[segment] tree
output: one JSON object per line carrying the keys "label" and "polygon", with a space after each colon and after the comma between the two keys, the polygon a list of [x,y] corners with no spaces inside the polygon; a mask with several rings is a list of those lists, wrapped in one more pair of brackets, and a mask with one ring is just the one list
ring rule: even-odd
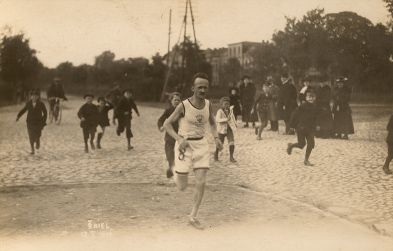
{"label": "tree", "polygon": [[280,52],[277,46],[272,43],[267,42],[263,41],[261,45],[256,47],[252,52],[254,60],[254,68],[252,76],[259,76],[259,77],[263,83],[266,80],[267,76],[272,76],[278,74],[283,65]]}
{"label": "tree", "polygon": [[30,48],[29,40],[24,38],[24,34],[22,33],[14,36],[4,36],[0,45],[0,78],[4,82],[2,87],[4,96],[11,100],[18,84],[20,83],[25,85],[29,84],[27,81],[35,78],[43,66],[36,56],[36,51]]}
{"label": "tree", "polygon": [[242,68],[240,63],[238,59],[234,57],[235,58],[229,58],[228,60],[221,69],[220,74],[220,82],[222,82],[221,86],[225,86],[229,83],[233,83],[231,84],[236,85],[237,81],[241,78]]}

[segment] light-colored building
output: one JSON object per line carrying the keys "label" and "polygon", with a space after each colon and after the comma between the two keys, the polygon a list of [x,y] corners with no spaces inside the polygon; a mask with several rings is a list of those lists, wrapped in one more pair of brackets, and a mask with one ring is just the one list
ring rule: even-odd
{"label": "light-colored building", "polygon": [[211,86],[218,86],[220,82],[220,72],[222,67],[224,66],[228,59],[228,52],[227,48],[220,48],[218,49],[208,49],[203,51],[206,61],[211,64],[212,68]]}
{"label": "light-colored building", "polygon": [[240,64],[242,67],[242,69],[248,69],[253,67],[253,64],[254,60],[252,54],[252,50],[254,50],[256,46],[258,46],[262,44],[259,42],[251,42],[245,41],[243,42],[236,43],[230,44],[228,44],[228,58],[236,58],[239,60]]}

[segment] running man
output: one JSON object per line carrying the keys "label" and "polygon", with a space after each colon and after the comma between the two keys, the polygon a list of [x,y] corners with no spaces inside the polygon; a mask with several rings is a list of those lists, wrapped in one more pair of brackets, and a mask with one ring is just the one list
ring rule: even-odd
{"label": "running man", "polygon": [[[196,180],[196,190],[194,196],[194,202],[192,210],[189,216],[189,224],[200,230],[204,229],[203,225],[197,220],[197,213],[203,197],[205,188],[207,171],[209,170],[209,161],[210,157],[208,143],[205,136],[208,123],[217,148],[222,149],[222,144],[219,139],[214,115],[213,115],[211,102],[205,98],[208,90],[209,84],[207,75],[203,73],[197,73],[193,78],[193,84],[192,86],[193,96],[179,104],[173,113],[164,123],[164,127],[167,133],[176,140],[175,153],[174,181],[180,191],[184,191],[188,184],[188,178],[189,170],[194,169]],[[179,121],[179,129],[177,134],[174,130],[172,124]]]}

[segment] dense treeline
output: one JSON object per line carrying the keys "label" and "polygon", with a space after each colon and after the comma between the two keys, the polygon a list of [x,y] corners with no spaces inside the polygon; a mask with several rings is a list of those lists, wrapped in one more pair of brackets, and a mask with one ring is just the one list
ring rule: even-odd
{"label": "dense treeline", "polygon": [[[249,52],[254,58],[252,68],[244,70],[235,58],[229,59],[220,72],[221,85],[226,86],[230,82],[235,83],[244,73],[253,76],[256,83],[263,82],[269,74],[278,80],[281,72],[288,71],[297,84],[312,68],[316,72],[327,74],[333,79],[338,76],[343,75],[347,76],[355,92],[370,93],[384,93],[392,91],[393,67],[393,39],[391,22],[385,25],[380,23],[373,25],[371,21],[352,12],[344,12],[329,14],[325,14],[323,9],[316,9],[310,11],[300,19],[286,17],[287,22],[285,29],[274,33],[271,41],[262,41],[261,45]],[[0,87],[1,99],[12,99],[19,88],[31,89],[34,85],[45,91],[55,76],[60,77],[67,92],[80,93],[92,91],[98,95],[103,93],[110,88],[114,82],[119,82],[122,88],[133,88],[137,100],[158,101],[162,92],[168,69],[165,58],[157,54],[150,60],[143,58],[115,59],[115,54],[110,51],[106,51],[96,57],[94,65],[85,65],[75,66],[69,62],[60,63],[56,68],[50,69],[42,65],[36,56],[36,51],[29,46],[29,40],[24,38],[23,34],[16,35],[3,35],[0,48]],[[211,76],[212,72],[211,66],[205,60],[203,54],[191,41],[174,47],[172,51],[183,52],[185,70],[181,72],[181,67],[173,68],[168,79],[168,90],[172,91],[179,87],[183,81],[189,81],[192,75],[197,71],[204,71]],[[384,0],[388,5],[388,10],[392,9],[393,3],[389,0]]]}

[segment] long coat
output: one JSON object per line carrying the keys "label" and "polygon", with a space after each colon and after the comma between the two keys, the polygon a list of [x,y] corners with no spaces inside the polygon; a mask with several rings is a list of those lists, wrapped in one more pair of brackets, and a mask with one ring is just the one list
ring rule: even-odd
{"label": "long coat", "polygon": [[326,133],[330,132],[333,128],[333,119],[330,104],[331,99],[332,95],[331,88],[327,85],[323,85],[325,86],[320,87],[317,92],[317,98],[316,102],[317,106],[317,119],[318,123],[320,126],[320,132],[322,133],[326,132]]}
{"label": "long coat", "polygon": [[334,132],[337,134],[354,134],[354,128],[353,124],[352,115],[351,116],[352,111],[349,105],[350,97],[350,90],[345,86],[341,88],[337,88],[334,92],[333,97],[334,104],[333,102],[334,125]]}
{"label": "long coat", "polygon": [[250,119],[248,122],[255,122],[257,119],[255,115],[254,116],[250,114],[254,101],[254,99],[256,92],[256,88],[254,84],[252,83],[248,83],[247,87],[243,82],[240,86],[240,98],[242,106],[242,118],[243,122],[247,122],[243,119],[248,116],[244,114],[247,113]]}
{"label": "long coat", "polygon": [[269,119],[272,121],[277,121],[278,119],[277,101],[279,90],[280,90],[278,86],[274,84],[271,84],[269,87],[268,92],[271,96],[271,100],[269,102]]}
{"label": "long coat", "polygon": [[[296,87],[292,84],[287,82],[281,86],[280,90],[278,94],[277,105],[278,109],[279,117],[285,121],[290,121],[291,115],[293,111],[297,108],[297,92]],[[285,111],[283,108],[285,105]]]}
{"label": "long coat", "polygon": [[80,122],[80,127],[84,129],[85,130],[91,130],[96,131],[96,128],[98,124],[98,111],[96,105],[92,104],[85,103],[79,110],[77,114],[79,118],[80,119],[84,118],[84,120]]}

